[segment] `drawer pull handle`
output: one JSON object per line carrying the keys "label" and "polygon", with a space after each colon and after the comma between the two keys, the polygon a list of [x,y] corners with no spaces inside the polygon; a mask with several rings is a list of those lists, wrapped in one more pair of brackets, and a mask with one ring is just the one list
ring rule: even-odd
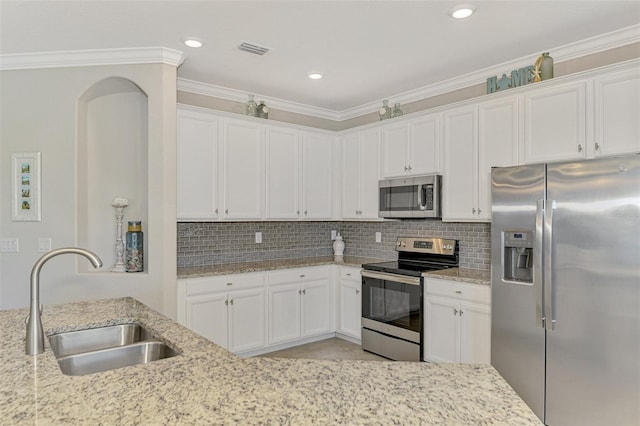
{"label": "drawer pull handle", "polygon": [[227,282],[226,284],[227,286],[231,286],[234,284],[231,282]]}
{"label": "drawer pull handle", "polygon": [[348,273],[345,275],[350,276],[351,276],[351,273]]}
{"label": "drawer pull handle", "polygon": [[462,291],[458,290],[456,290],[455,293],[458,294],[462,294]]}
{"label": "drawer pull handle", "polygon": [[304,278],[305,276],[306,275],[302,274],[301,273],[300,278]]}

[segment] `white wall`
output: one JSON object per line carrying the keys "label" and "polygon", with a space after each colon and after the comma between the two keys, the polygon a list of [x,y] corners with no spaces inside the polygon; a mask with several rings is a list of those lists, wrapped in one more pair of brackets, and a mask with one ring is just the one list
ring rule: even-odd
{"label": "white wall", "polygon": [[[0,71],[0,237],[19,237],[19,253],[2,253],[0,260],[0,309],[26,307],[29,300],[29,277],[32,265],[41,255],[37,250],[37,239],[43,237],[52,238],[53,247],[76,246],[78,242],[78,168],[77,147],[83,131],[79,123],[79,98],[96,83],[109,77],[120,77],[131,81],[147,95],[148,104],[147,191],[147,220],[145,231],[148,243],[146,274],[107,273],[113,258],[108,256],[101,271],[76,272],[86,268],[86,259],[71,255],[59,256],[49,261],[43,268],[41,278],[41,300],[44,305],[105,298],[131,296],[175,319],[176,261],[175,172],[176,128],[176,67],[162,64],[137,65],[80,67],[5,71]],[[10,211],[11,153],[38,151],[42,153],[42,222],[12,222]],[[95,179],[109,185],[112,171],[100,170]],[[114,221],[104,224],[111,239]]]}

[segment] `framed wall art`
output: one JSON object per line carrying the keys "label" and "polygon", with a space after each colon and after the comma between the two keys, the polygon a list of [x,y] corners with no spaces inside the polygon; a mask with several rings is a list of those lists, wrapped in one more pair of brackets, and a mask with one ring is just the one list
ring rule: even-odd
{"label": "framed wall art", "polygon": [[11,159],[12,163],[12,221],[41,221],[41,152],[34,152],[32,153],[12,153]]}

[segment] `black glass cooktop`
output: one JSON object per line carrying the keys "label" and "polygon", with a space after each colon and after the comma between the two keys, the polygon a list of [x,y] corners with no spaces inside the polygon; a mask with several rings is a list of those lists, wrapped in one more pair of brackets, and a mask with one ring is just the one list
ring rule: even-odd
{"label": "black glass cooktop", "polygon": [[447,265],[423,263],[418,262],[396,261],[387,261],[389,262],[372,263],[363,265],[363,268],[367,270],[412,276],[420,277],[423,273],[436,270],[444,269],[450,267]]}

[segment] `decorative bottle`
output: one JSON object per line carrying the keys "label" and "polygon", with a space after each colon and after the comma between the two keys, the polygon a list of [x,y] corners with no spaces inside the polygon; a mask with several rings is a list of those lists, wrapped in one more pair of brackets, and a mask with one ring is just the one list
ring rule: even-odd
{"label": "decorative bottle", "polygon": [[398,117],[403,115],[403,112],[401,108],[400,107],[400,103],[395,103],[391,114],[393,118]]}
{"label": "decorative bottle", "polygon": [[253,94],[249,94],[249,100],[246,105],[246,115],[256,117],[257,115],[257,105],[254,99],[254,95]]}
{"label": "decorative bottle", "polygon": [[382,108],[379,109],[380,120],[384,120],[390,118],[391,116],[391,109],[388,105],[388,100],[383,100],[383,104]]}
{"label": "decorative bottle", "polygon": [[143,234],[140,221],[128,221],[128,231],[126,234],[126,272],[142,272],[144,269],[143,261],[144,257],[143,246]]}
{"label": "decorative bottle", "polygon": [[260,118],[267,119],[268,119],[268,114],[269,110],[265,103],[265,101],[260,101],[260,102],[257,107],[257,109],[256,116]]}
{"label": "decorative bottle", "polygon": [[343,256],[344,254],[345,244],[342,237],[339,232],[338,232],[335,239],[333,243],[334,256]]}
{"label": "decorative bottle", "polygon": [[554,74],[553,69],[554,64],[553,63],[553,58],[549,56],[548,52],[542,54],[542,60],[540,68],[541,80],[545,80],[553,78]]}

